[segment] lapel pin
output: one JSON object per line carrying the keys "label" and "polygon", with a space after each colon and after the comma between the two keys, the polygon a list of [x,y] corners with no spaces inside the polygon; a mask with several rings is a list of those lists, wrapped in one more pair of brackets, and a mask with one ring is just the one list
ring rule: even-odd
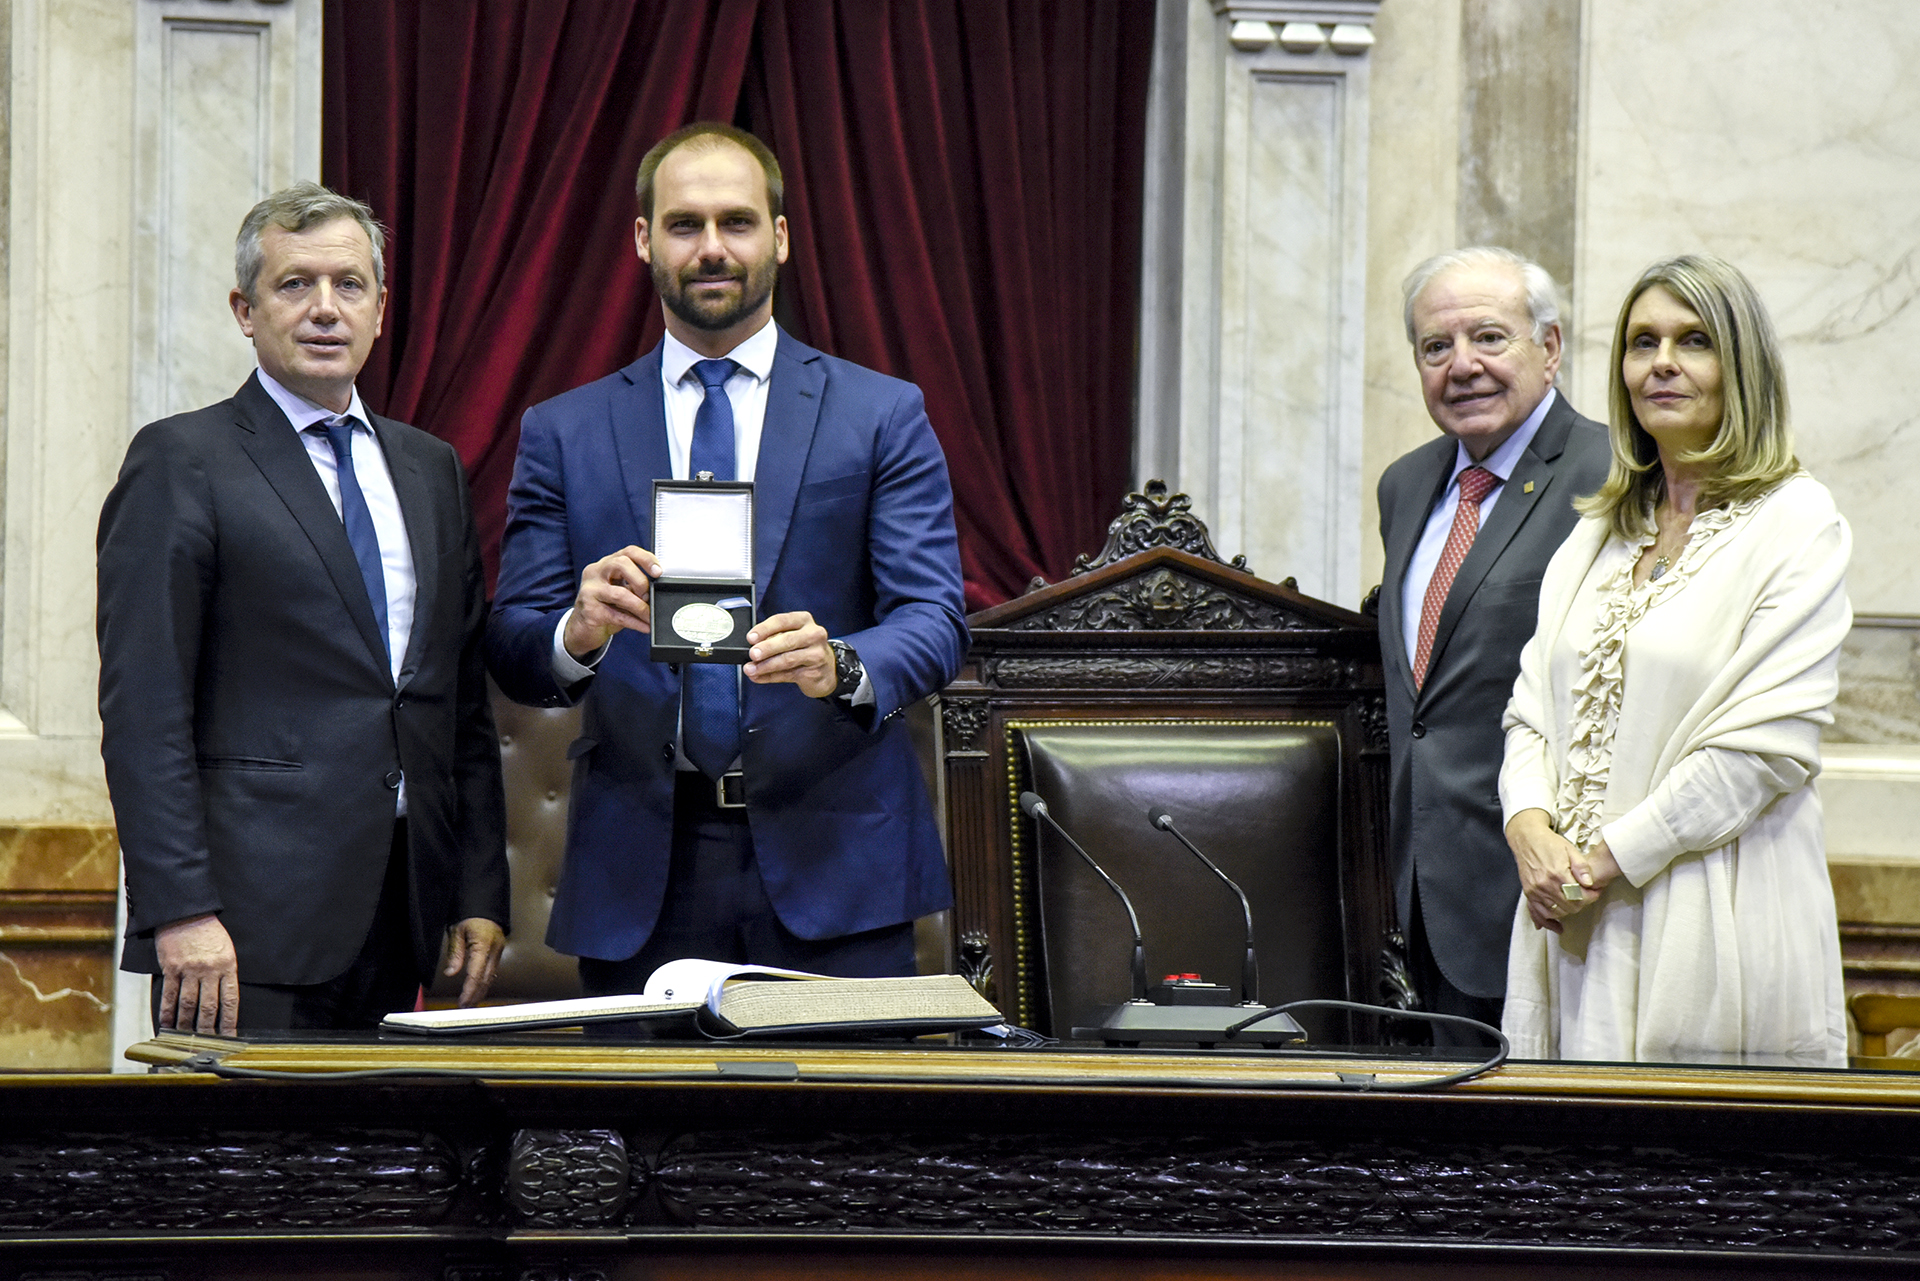
{"label": "lapel pin", "polygon": [[1530,480],[1523,483],[1523,493],[1529,494],[1533,492],[1535,488],[1535,482]]}

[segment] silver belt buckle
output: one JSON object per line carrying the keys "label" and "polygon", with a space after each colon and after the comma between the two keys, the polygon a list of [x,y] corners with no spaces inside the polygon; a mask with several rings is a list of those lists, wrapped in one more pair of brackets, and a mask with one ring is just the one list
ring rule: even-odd
{"label": "silver belt buckle", "polygon": [[715,803],[719,809],[746,809],[743,772],[738,770],[725,773],[715,779]]}

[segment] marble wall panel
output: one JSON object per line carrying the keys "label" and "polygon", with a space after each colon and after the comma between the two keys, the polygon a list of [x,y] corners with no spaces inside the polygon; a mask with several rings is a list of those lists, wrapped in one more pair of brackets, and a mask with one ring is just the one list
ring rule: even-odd
{"label": "marble wall panel", "polygon": [[305,142],[300,110],[308,98],[317,104],[318,66],[304,46],[318,41],[301,24],[318,22],[312,6],[226,0],[168,0],[141,6],[136,45],[134,300],[135,400],[132,426],[223,399],[246,378],[253,366],[252,350],[231,315],[226,296],[233,285],[233,239],[243,216],[260,198],[298,178],[317,178],[317,154]]}
{"label": "marble wall panel", "polygon": [[113,987],[112,963],[95,947],[0,943],[0,1070],[107,1072],[112,1051],[110,1004]]}
{"label": "marble wall panel", "polygon": [[11,5],[8,304],[4,581],[0,634],[0,740],[23,740],[24,752],[0,743],[0,796],[24,809],[35,805],[42,767],[63,770],[68,760],[60,741],[95,739],[94,790],[104,800],[97,764],[96,667],[93,651],[93,537],[100,505],[124,451],[129,377],[127,341],[132,89],[130,71],[136,6],[109,0],[16,0]]}
{"label": "marble wall panel", "polygon": [[1459,239],[1462,244],[1500,244],[1539,261],[1564,288],[1571,286],[1575,251],[1580,0],[1465,0],[1460,46],[1463,75],[1460,140]]}
{"label": "marble wall panel", "polygon": [[[1858,620],[1843,646],[1840,667],[1841,691],[1834,708],[1835,723],[1824,730],[1822,742],[1920,746],[1920,620],[1881,619]],[[1916,816],[1915,831],[1920,833],[1920,816]]]}
{"label": "marble wall panel", "polygon": [[[263,23],[170,23],[163,26],[161,122],[164,139],[161,158],[163,191],[155,208],[169,228],[228,228],[263,195],[268,182],[267,114],[262,88],[267,84],[271,29]],[[226,288],[231,286],[232,255],[225,236],[190,234],[169,236],[159,273],[161,311],[155,356],[144,372],[155,382],[152,403],[136,407],[140,417],[177,413],[224,398],[245,379],[253,364],[252,351],[226,306]]]}
{"label": "marble wall panel", "polygon": [[1245,554],[1254,571],[1273,579],[1292,577],[1309,594],[1352,606],[1361,600],[1361,487],[1366,298],[1367,67],[1375,0],[1166,0],[1156,9],[1156,71],[1150,94],[1137,464],[1141,481],[1156,476],[1189,495],[1223,555]]}
{"label": "marble wall panel", "polygon": [[1579,317],[1573,353],[1575,403],[1603,405],[1606,346],[1623,292],[1646,263],[1677,252],[1707,250],[1729,259],[1754,278],[1783,338],[1801,458],[1833,491],[1856,539],[1850,588],[1857,611],[1920,614],[1920,560],[1911,555],[1913,493],[1920,480],[1920,412],[1913,409],[1913,354],[1920,344],[1920,142],[1920,29],[1911,0],[1863,0],[1822,8],[1785,0],[1608,0],[1587,5],[1584,21]]}
{"label": "marble wall panel", "polygon": [[1253,571],[1274,578],[1293,576],[1308,595],[1356,604],[1353,588],[1342,581],[1338,527],[1342,496],[1355,482],[1341,475],[1337,342],[1340,330],[1338,298],[1341,84],[1330,78],[1256,74],[1247,80],[1239,118],[1228,120],[1228,151],[1245,159],[1228,173],[1222,280],[1221,385],[1218,447],[1223,459],[1240,462],[1224,468],[1215,500],[1215,536],[1222,546],[1247,550]]}
{"label": "marble wall panel", "polygon": [[1913,918],[1912,905],[1920,900],[1920,865],[1880,860],[1859,860],[1836,858],[1829,865],[1835,893],[1838,918],[1843,922],[1888,925],[1910,924]]}
{"label": "marble wall panel", "polygon": [[116,929],[117,842],[110,826],[38,824],[0,828],[0,1070],[106,1071],[110,1056]]}
{"label": "marble wall panel", "polygon": [[1368,588],[1381,582],[1383,561],[1375,487],[1379,476],[1392,461],[1437,433],[1423,403],[1417,370],[1404,334],[1400,283],[1422,259],[1456,245],[1461,86],[1461,0],[1393,0],[1381,8],[1375,23],[1376,44],[1371,55],[1363,457],[1360,493],[1361,582]]}
{"label": "marble wall panel", "polygon": [[10,891],[61,892],[89,892],[112,896],[118,883],[118,847],[114,827],[107,825],[62,825],[40,824],[0,827],[0,891],[0,895]]}
{"label": "marble wall panel", "polygon": [[[1887,748],[1845,744],[1823,744],[1822,769],[1817,785],[1823,802],[1826,844],[1829,860],[1904,861],[1920,870],[1920,749],[1909,747]],[[1920,925],[1920,895],[1915,895],[1905,919]]]}

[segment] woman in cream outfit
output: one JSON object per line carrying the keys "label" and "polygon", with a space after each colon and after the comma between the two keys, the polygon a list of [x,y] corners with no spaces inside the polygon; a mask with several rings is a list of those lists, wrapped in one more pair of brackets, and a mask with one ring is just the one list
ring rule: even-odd
{"label": "woman in cream outfit", "polygon": [[1816,791],[1821,725],[1831,722],[1839,648],[1852,619],[1843,583],[1851,537],[1827,490],[1800,468],[1793,454],[1784,383],[1772,327],[1748,280],[1722,260],[1690,255],[1650,266],[1622,305],[1612,348],[1611,473],[1544,574],[1538,623],[1509,707],[1500,799],[1524,890],[1512,934],[1504,1028],[1518,1057],[1661,1061],[1740,1061],[1845,1066],[1846,1037],[1837,928]]}

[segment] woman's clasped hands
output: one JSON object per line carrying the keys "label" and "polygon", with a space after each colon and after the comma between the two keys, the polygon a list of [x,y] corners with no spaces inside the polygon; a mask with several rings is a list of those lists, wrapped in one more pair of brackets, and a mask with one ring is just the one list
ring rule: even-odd
{"label": "woman's clasped hands", "polygon": [[1504,831],[1516,861],[1527,911],[1535,927],[1561,933],[1563,919],[1598,901],[1606,886],[1620,875],[1620,869],[1603,837],[1584,852],[1557,832],[1547,811],[1533,807],[1516,814]]}

